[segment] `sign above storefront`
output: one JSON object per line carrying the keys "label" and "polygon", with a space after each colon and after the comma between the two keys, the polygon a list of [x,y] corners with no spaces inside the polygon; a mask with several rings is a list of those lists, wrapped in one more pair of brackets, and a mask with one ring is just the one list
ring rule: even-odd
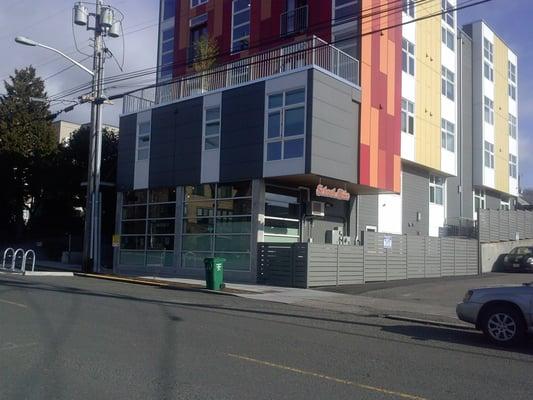
{"label": "sign above storefront", "polygon": [[319,184],[316,188],[316,196],[321,197],[325,197],[345,201],[349,201],[351,197],[349,193],[345,190],[340,188],[331,188],[331,189],[326,186]]}

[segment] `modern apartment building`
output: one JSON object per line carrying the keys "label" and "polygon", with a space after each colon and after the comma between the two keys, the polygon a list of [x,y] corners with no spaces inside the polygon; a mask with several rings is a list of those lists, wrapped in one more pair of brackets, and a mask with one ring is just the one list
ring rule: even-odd
{"label": "modern apartment building", "polygon": [[[117,251],[116,268],[122,272],[201,276],[204,258],[215,255],[225,257],[228,279],[256,281],[257,244],[263,242],[361,243],[365,230],[424,236],[439,236],[452,226],[462,226],[475,218],[475,207],[512,207],[516,166],[516,100],[508,99],[516,88],[516,57],[499,40],[493,51],[493,87],[482,81],[483,34],[496,44],[497,36],[485,34],[486,25],[478,22],[458,30],[455,1],[321,0],[161,0],[158,85],[125,96],[120,129],[118,177],[117,233],[121,234],[121,245]],[[194,66],[199,57],[196,44],[203,37],[210,37],[218,49],[217,64],[199,73]],[[483,118],[482,98],[491,98],[498,110],[492,132]],[[493,173],[487,170],[483,143],[493,143]],[[498,91],[505,83],[506,105]]]}

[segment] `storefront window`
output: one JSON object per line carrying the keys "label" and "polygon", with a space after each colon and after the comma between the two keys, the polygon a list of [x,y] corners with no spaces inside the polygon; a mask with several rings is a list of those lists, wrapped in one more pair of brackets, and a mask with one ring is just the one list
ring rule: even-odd
{"label": "storefront window", "polygon": [[299,195],[297,191],[290,190],[276,187],[267,187],[265,207],[265,215],[264,238],[264,242],[273,242],[292,243],[300,241],[300,208]]}
{"label": "storefront window", "polygon": [[175,188],[166,188],[166,189],[130,191],[123,194],[120,255],[120,264],[126,265],[155,267],[160,266],[172,266],[174,257],[176,194]]}
{"label": "storefront window", "polygon": [[182,245],[182,265],[187,268],[199,268],[204,266],[204,258],[214,256],[226,258],[225,270],[249,270],[250,266],[251,226],[252,203],[250,181],[231,184],[190,186],[185,188]]}

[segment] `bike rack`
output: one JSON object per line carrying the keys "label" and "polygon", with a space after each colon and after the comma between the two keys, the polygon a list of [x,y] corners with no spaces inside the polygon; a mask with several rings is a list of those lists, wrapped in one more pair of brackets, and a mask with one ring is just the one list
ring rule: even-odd
{"label": "bike rack", "polygon": [[[2,265],[0,269],[11,272],[25,274],[26,270],[26,265],[31,258],[31,271],[34,272],[36,260],[36,256],[35,251],[31,249],[25,251],[21,247],[16,250],[13,248],[7,248],[4,252],[3,256]],[[21,259],[21,263],[20,268],[17,268],[17,259]],[[11,258],[8,262],[9,256]],[[7,260],[7,266],[5,265]]]}
{"label": "bike rack", "polygon": [[[24,259],[24,251],[22,248],[18,248],[14,253],[12,260],[12,264],[11,269],[12,272],[16,272],[16,263],[18,254],[21,253],[22,255],[22,259]],[[24,267],[22,264],[20,270],[23,274],[24,268]]]}
{"label": "bike rack", "polygon": [[[4,252],[3,256],[2,269],[6,269],[6,260],[9,254],[10,254],[12,258],[13,258],[15,251],[13,248],[7,248]],[[8,267],[7,269],[9,269]]]}
{"label": "bike rack", "polygon": [[26,251],[23,256],[23,263],[22,261],[23,268],[23,273],[25,273],[28,255],[30,255],[32,258],[32,264],[31,271],[34,272],[36,257],[35,252],[31,249],[30,249]]}

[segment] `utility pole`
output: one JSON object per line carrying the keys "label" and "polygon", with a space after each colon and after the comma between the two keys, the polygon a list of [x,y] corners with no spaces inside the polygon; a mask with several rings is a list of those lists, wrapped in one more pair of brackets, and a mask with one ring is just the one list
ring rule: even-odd
{"label": "utility pole", "polygon": [[[95,13],[90,13],[82,2],[76,3],[74,9],[74,23],[81,26],[87,26],[87,30],[94,30],[93,51],[93,71],[92,92],[90,97],[91,105],[91,125],[89,149],[87,191],[82,268],[83,272],[100,272],[101,249],[101,204],[100,179],[102,144],[102,107],[106,99],[103,86],[105,56],[107,51],[104,47],[103,36],[118,37],[122,21],[114,18],[116,9],[102,4],[102,0],[96,0],[96,6]],[[94,26],[90,26],[89,17],[94,17]]]}

